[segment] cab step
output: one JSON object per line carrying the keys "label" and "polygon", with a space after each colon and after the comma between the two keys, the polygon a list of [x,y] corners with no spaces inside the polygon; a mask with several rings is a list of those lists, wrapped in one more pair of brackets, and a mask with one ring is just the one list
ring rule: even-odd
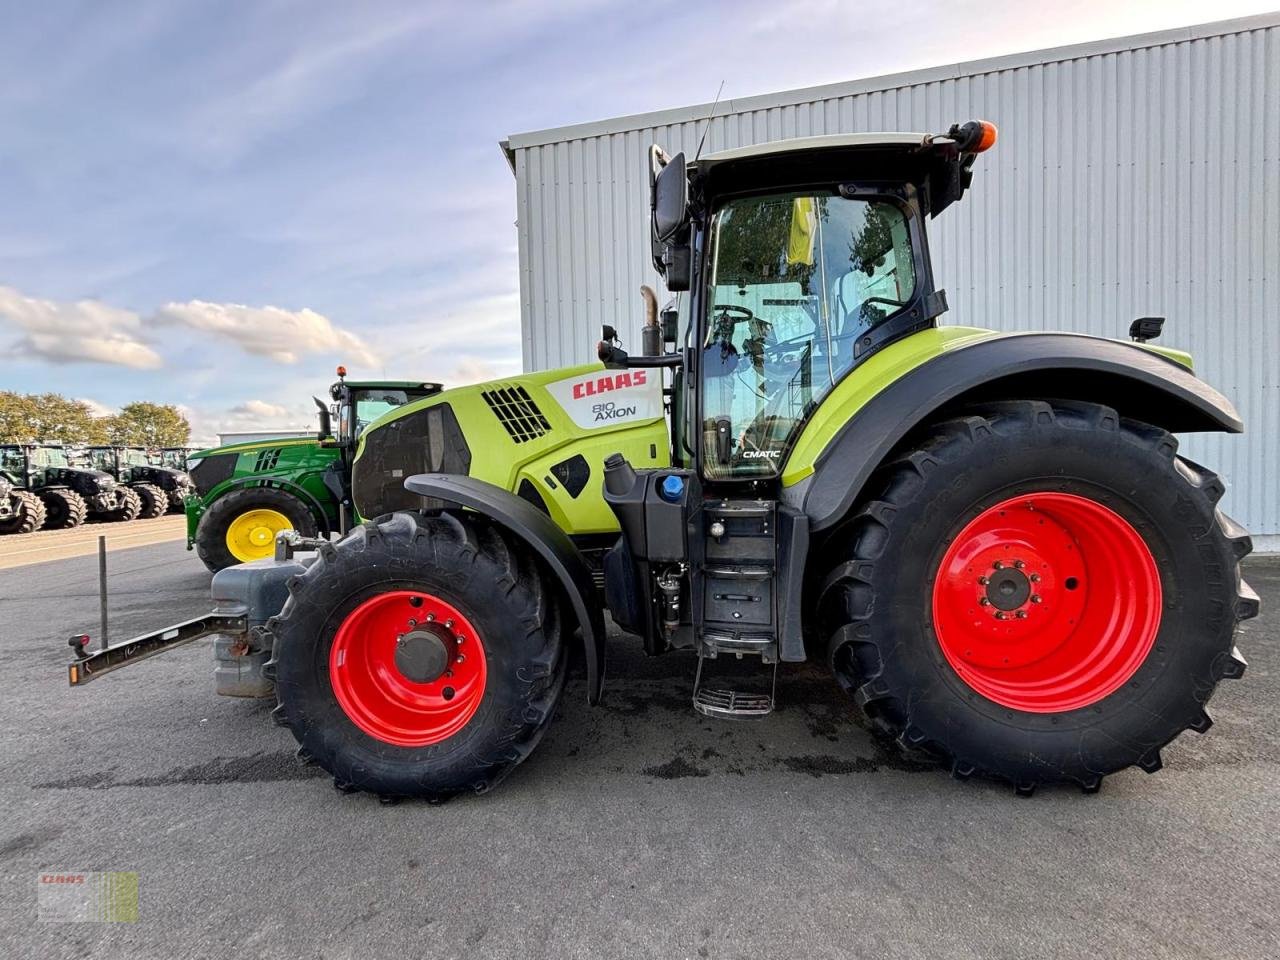
{"label": "cab step", "polygon": [[702,677],[705,657],[700,655],[694,683],[693,702],[694,709],[705,716],[722,719],[739,720],[750,720],[761,719],[773,712],[776,696],[777,660],[773,660],[769,693],[703,686]]}

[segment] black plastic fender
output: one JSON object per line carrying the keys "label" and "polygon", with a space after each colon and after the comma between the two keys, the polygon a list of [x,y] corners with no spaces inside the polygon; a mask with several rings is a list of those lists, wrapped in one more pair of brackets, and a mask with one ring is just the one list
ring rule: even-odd
{"label": "black plastic fender", "polygon": [[793,488],[786,499],[803,507],[814,533],[830,528],[848,513],[874,470],[911,431],[928,420],[953,413],[968,402],[1010,399],[1076,399],[1111,405],[1122,415],[1142,420],[1173,432],[1243,432],[1243,423],[1230,401],[1183,366],[1159,354],[1126,342],[1069,333],[1026,333],[985,340],[944,353],[905,374],[870,400],[848,421],[816,461],[814,474]]}
{"label": "black plastic fender", "polygon": [[562,586],[584,634],[589,704],[600,702],[604,677],[605,653],[605,629],[602,612],[594,601],[595,590],[590,570],[568,535],[547,516],[527,501],[493,484],[472,477],[450,474],[421,474],[405,478],[404,487],[411,493],[467,507],[485,515],[528,544],[544,562]]}

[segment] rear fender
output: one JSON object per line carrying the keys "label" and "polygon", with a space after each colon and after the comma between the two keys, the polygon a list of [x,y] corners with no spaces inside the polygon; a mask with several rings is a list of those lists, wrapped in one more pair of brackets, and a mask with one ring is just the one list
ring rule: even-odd
{"label": "rear fender", "polygon": [[1243,432],[1243,423],[1229,400],[1182,365],[1158,353],[1125,342],[1072,334],[1045,334],[1015,334],[977,341],[945,352],[913,368],[881,390],[853,414],[818,457],[812,474],[787,488],[783,498],[806,512],[815,533],[829,529],[847,515],[873,472],[911,432],[926,423],[957,414],[966,404],[1007,399],[1072,399],[1107,404],[1122,414],[1176,432]]}
{"label": "rear fender", "polygon": [[447,474],[421,474],[407,478],[403,485],[411,493],[472,509],[486,516],[525,543],[534,551],[562,587],[583,632],[587,666],[588,702],[599,703],[603,686],[605,655],[605,627],[599,605],[594,602],[595,589],[589,568],[569,537],[549,517],[527,501],[493,484],[472,477]]}

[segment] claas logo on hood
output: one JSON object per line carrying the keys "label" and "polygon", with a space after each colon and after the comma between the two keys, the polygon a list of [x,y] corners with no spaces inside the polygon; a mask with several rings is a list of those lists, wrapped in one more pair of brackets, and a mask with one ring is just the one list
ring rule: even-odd
{"label": "claas logo on hood", "polygon": [[603,394],[607,392],[642,386],[647,383],[647,372],[643,370],[634,370],[611,375],[604,375],[593,380],[574,384],[572,394],[574,399],[582,399]]}

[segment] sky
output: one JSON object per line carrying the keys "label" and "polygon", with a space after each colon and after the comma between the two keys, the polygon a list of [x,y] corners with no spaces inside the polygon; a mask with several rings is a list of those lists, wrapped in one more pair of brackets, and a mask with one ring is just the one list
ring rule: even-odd
{"label": "sky", "polygon": [[1049,5],[1025,0],[853,2],[822,0],[483,2],[288,0],[132,0],[117,3],[0,1],[0,389],[71,395],[104,415],[133,399],[177,404],[189,415],[197,442],[212,442],[219,431],[313,427],[312,395],[323,396],[339,362],[355,377],[440,380],[452,386],[519,372],[521,361],[514,180],[497,142],[515,133],[713,100],[721,81],[728,99],[1264,12],[1276,2],[1065,0]]}

